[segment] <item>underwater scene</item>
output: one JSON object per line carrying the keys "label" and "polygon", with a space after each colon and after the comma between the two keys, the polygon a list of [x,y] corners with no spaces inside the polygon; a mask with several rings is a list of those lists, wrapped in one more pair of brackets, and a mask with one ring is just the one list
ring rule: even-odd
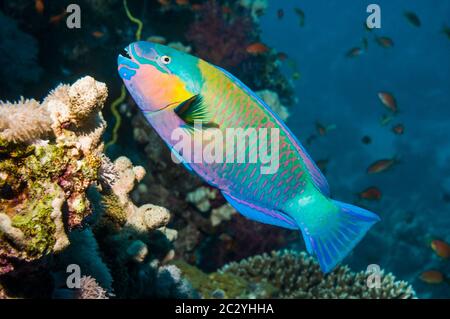
{"label": "underwater scene", "polygon": [[319,0],[3,0],[0,9],[0,299],[270,299],[450,299],[450,1],[436,0],[355,1]]}

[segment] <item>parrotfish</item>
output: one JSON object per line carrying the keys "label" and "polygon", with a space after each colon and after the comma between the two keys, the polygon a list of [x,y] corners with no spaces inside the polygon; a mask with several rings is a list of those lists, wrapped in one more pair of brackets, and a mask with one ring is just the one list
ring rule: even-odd
{"label": "parrotfish", "polygon": [[[225,70],[196,57],[157,43],[135,42],[126,47],[118,57],[118,71],[126,87],[148,121],[180,161],[190,170],[212,186],[220,190],[224,197],[239,213],[252,220],[301,232],[308,252],[316,256],[322,270],[326,273],[334,269],[362,238],[379,217],[370,211],[332,199],[327,181],[312,159],[291,131],[267,105],[243,83]],[[212,146],[204,142],[206,136],[212,136],[217,133],[227,135],[228,129],[253,129],[258,132],[271,132],[268,144],[279,165],[276,169],[269,172],[263,169],[267,163],[260,155],[257,160],[233,161],[228,160],[218,161],[194,160],[198,150],[203,151]],[[261,151],[254,140],[236,145],[235,141],[227,138],[222,149],[218,147],[215,151],[219,152],[231,149],[237,153],[252,153]],[[188,148],[181,150],[175,147],[182,138],[173,132],[181,132],[192,139]],[[278,149],[271,147],[278,143]]]}

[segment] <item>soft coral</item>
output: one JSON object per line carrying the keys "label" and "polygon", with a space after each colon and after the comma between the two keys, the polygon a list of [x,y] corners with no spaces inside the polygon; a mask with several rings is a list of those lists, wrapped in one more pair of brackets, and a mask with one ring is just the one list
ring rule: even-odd
{"label": "soft coral", "polygon": [[254,26],[252,21],[247,15],[232,13],[228,14],[224,12],[221,6],[215,1],[209,1],[204,4],[199,12],[199,18],[191,24],[186,34],[186,39],[193,44],[196,54],[211,63],[226,68],[230,68],[235,67],[248,57],[246,50],[254,30]]}

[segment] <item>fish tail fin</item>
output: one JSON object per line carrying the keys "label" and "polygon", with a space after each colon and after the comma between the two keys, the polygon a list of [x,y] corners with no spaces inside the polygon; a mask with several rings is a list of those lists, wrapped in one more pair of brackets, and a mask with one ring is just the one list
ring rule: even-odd
{"label": "fish tail fin", "polygon": [[323,272],[327,273],[333,270],[350,252],[363,237],[373,224],[381,220],[377,215],[369,211],[356,206],[333,200],[330,200],[330,205],[326,205],[331,210],[327,212],[323,212],[321,217],[316,210],[314,213],[316,222],[308,226],[308,222],[304,223],[301,228],[306,245],[308,251],[316,255],[320,266]]}

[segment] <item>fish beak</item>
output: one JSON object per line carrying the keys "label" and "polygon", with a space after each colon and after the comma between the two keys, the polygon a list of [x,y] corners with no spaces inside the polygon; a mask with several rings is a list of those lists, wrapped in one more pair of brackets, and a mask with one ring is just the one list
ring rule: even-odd
{"label": "fish beak", "polygon": [[132,59],[130,55],[129,54],[129,46],[128,46],[123,49],[122,50],[118,56],[118,64],[126,64],[126,61],[131,61]]}
{"label": "fish beak", "polygon": [[125,48],[124,48],[117,58],[118,71],[122,79],[127,80],[127,81],[131,79],[131,77],[135,75],[137,70],[139,69],[139,65],[137,64],[129,53],[129,46]]}

